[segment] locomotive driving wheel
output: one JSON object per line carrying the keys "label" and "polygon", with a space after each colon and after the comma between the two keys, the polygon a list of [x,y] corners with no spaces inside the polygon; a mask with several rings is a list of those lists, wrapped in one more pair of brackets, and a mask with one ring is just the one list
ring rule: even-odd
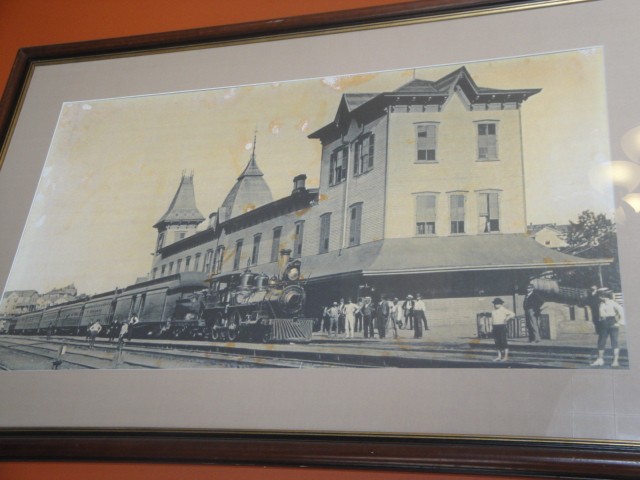
{"label": "locomotive driving wheel", "polygon": [[236,311],[236,312],[231,313],[227,323],[227,337],[230,342],[233,342],[237,340],[239,336],[240,321],[241,319],[240,313]]}
{"label": "locomotive driving wheel", "polygon": [[213,322],[211,326],[211,339],[214,341],[224,340],[225,333],[224,326],[224,319],[222,313],[217,312],[214,317]]}

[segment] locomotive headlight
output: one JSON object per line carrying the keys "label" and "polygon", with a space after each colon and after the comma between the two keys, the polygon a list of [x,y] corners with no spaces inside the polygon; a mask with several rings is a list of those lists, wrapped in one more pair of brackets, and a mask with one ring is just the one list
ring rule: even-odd
{"label": "locomotive headlight", "polygon": [[291,281],[296,281],[299,277],[299,269],[295,267],[293,267],[288,270],[286,275],[288,280]]}

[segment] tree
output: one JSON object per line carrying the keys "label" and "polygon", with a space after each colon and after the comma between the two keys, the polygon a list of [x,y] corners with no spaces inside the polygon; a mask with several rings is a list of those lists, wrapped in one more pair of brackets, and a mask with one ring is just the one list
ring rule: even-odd
{"label": "tree", "polygon": [[[566,253],[585,258],[609,258],[614,260],[611,265],[603,268],[600,272],[605,285],[616,290],[620,289],[620,277],[617,238],[615,224],[612,220],[608,219],[605,214],[596,214],[589,210],[585,210],[579,215],[577,223],[570,220],[566,240],[569,246],[562,250]],[[598,276],[595,269],[568,271],[565,279],[574,284],[585,286],[596,283]]]}
{"label": "tree", "polygon": [[[580,253],[591,250],[605,242],[609,242],[615,235],[615,224],[610,220],[606,218],[605,214],[596,214],[589,210],[585,210],[579,216],[577,222],[570,221],[566,240],[569,245],[569,251],[577,255]],[[590,257],[593,255],[584,255]]]}

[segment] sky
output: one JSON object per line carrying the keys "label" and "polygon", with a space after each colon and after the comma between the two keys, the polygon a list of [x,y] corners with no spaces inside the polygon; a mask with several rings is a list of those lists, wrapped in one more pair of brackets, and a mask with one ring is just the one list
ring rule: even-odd
{"label": "sky", "polygon": [[[462,65],[448,65],[413,69],[159,95],[64,103],[5,291],[35,289],[41,293],[73,283],[81,293],[93,294],[128,285],[149,272],[157,233],[151,226],[165,213],[179,185],[182,172],[193,172],[197,206],[205,217],[217,210],[249,159],[256,133],[255,156],[275,199],[290,195],[293,177],[305,172],[308,187],[318,186],[321,150],[320,142],[306,137],[333,120],[343,93],[374,93],[394,90],[415,78],[435,81]],[[524,102],[521,110],[528,223],[568,223],[586,209],[614,216],[610,189],[594,188],[588,174],[610,158],[602,50],[590,49],[463,64],[479,86],[502,89],[539,88],[543,91]]]}

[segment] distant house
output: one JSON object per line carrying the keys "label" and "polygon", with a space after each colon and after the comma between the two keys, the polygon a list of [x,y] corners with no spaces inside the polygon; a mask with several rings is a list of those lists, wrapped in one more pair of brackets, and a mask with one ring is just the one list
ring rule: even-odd
{"label": "distant house", "polygon": [[29,312],[35,310],[39,296],[38,292],[34,290],[18,290],[14,291],[7,291],[0,302],[0,314],[11,315]]}
{"label": "distant house", "polygon": [[56,288],[44,294],[40,294],[34,290],[23,290],[9,291],[5,293],[0,304],[0,315],[15,315],[45,309],[51,306],[61,304],[78,299],[76,287],[72,284],[60,288]]}
{"label": "distant house", "polygon": [[64,287],[52,289],[52,290],[39,296],[36,302],[36,309],[39,310],[44,309],[50,306],[57,305],[75,300],[77,297],[77,290],[73,283]]}
{"label": "distant house", "polygon": [[534,240],[546,247],[554,249],[561,249],[565,248],[569,245],[566,241],[568,229],[568,225],[545,224],[541,225],[529,225],[528,230]]}

